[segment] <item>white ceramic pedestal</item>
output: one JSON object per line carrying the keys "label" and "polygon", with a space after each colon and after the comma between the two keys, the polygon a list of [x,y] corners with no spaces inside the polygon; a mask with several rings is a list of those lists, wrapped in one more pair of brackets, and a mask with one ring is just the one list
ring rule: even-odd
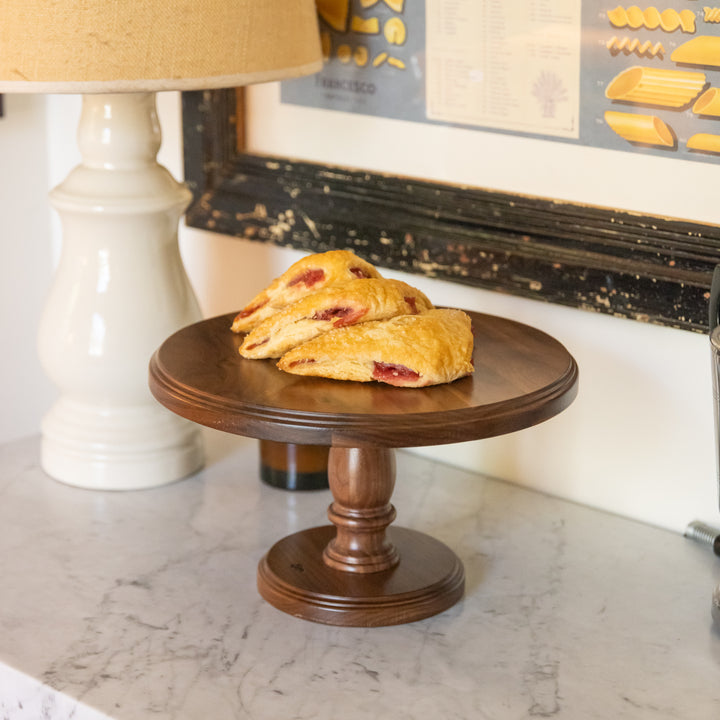
{"label": "white ceramic pedestal", "polygon": [[202,318],[182,263],[177,240],[178,222],[192,194],[155,161],[161,140],[153,93],[85,95],[78,136],[83,161],[50,196],[63,224],[63,247],[57,272],[40,326],[39,351],[43,367],[60,392],[60,398],[42,423],[42,467],[54,478],[68,484],[94,489],[117,490],[146,488],[166,484],[198,470],[204,462],[199,428],[167,411],[155,401],[148,389],[148,362],[155,349],[174,331]]}

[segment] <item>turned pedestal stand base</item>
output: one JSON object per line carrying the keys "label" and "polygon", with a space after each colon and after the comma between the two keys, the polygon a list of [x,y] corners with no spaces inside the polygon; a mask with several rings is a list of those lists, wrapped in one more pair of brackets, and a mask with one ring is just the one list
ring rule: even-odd
{"label": "turned pedestal stand base", "polygon": [[420,532],[389,526],[395,518],[395,510],[390,501],[394,487],[395,473],[394,450],[386,448],[331,448],[329,462],[329,481],[334,500],[327,513],[333,525],[313,528],[290,535],[274,545],[260,563],[258,570],[258,590],[267,601],[284,612],[309,620],[333,625],[374,627],[412,622],[442,612],[456,603],[464,593],[464,570],[458,557],[444,544]]}

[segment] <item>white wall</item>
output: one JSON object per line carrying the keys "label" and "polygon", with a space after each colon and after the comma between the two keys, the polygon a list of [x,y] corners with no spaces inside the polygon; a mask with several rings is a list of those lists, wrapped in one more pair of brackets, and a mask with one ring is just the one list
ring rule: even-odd
{"label": "white wall", "polygon": [[41,97],[16,95],[4,97],[5,115],[0,120],[0,197],[2,201],[2,220],[0,224],[0,328],[2,332],[0,364],[0,440],[9,440],[37,432],[39,419],[53,396],[53,390],[41,370],[36,351],[37,328],[52,270],[52,256],[50,232],[50,213],[47,203],[47,147],[45,131],[45,100]]}
{"label": "white wall", "polygon": [[[633,322],[413,276],[406,276],[436,302],[510,317],[536,326],[560,339],[577,358],[581,375],[580,396],[565,413],[539,426],[501,438],[417,451],[472,470],[487,473],[580,502],[680,531],[696,517],[719,525],[708,339],[702,335]],[[2,326],[6,337],[16,336],[16,354],[5,353],[0,361],[0,396],[4,401],[3,418],[22,414],[23,422],[0,425],[0,441],[37,431],[42,413],[53,396],[33,358],[38,306],[46,291],[52,243],[43,234],[49,218],[37,196],[40,186],[55,184],[77,160],[73,131],[80,102],[75,98],[52,97],[45,101],[52,119],[47,160],[34,164],[32,187],[20,187],[17,182],[1,180],[6,210],[32,202],[38,227],[31,256],[15,264],[16,272],[6,273],[6,259],[0,270],[14,288],[3,306]],[[237,309],[266,283],[301,255],[296,251],[273,248],[182,227],[181,250],[205,315],[209,316]],[[179,102],[176,94],[164,94],[158,99],[164,138],[161,160],[178,178],[182,175]],[[13,148],[35,123],[43,128],[44,100],[31,100],[33,121],[26,117],[11,141],[0,135],[0,142]],[[18,392],[13,368],[22,366],[25,390]],[[9,103],[8,118],[0,122],[0,133],[8,126],[14,103]],[[12,257],[6,236],[0,252]]]}

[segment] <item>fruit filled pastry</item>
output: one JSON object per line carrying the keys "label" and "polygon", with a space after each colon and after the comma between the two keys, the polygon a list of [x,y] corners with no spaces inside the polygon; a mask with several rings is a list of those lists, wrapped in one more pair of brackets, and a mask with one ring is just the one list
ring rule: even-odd
{"label": "fruit filled pastry", "polygon": [[235,317],[231,329],[235,332],[247,332],[271,315],[308,294],[329,286],[338,285],[359,278],[377,278],[382,277],[374,266],[358,257],[350,250],[335,250],[311,255],[299,260],[261,292]]}
{"label": "fruit filled pastry", "polygon": [[422,313],[434,308],[424,294],[406,283],[397,280],[371,278],[353,280],[342,285],[329,287],[310,294],[274,314],[262,322],[246,336],[239,350],[242,356],[252,359],[279,357],[296,346],[333,329],[365,322],[392,318],[399,315]]}
{"label": "fruit filled pastry", "polygon": [[473,338],[470,317],[462,311],[451,309],[435,309],[415,315],[403,315],[391,319],[364,323],[348,327],[336,329],[298,346],[284,355],[277,364],[280,369],[289,373],[355,381],[378,381],[401,387],[421,387],[449,382],[472,373]]}

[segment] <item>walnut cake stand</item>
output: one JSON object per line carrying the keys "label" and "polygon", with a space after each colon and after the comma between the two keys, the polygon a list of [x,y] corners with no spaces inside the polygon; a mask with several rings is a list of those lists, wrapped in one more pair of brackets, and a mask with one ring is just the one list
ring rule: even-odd
{"label": "walnut cake stand", "polygon": [[333,500],[327,513],[332,524],[301,531],[278,541],[259,563],[257,581],[260,595],[281,611],[312,621],[343,626],[381,626],[411,622],[442,612],[460,600],[464,591],[464,567],[453,551],[427,534],[391,525],[396,515],[391,500],[395,478],[394,448],[453,443],[500,435],[535,425],[563,411],[577,394],[578,372],[574,359],[558,341],[538,330],[507,319],[471,312],[475,336],[474,375],[449,384],[420,389],[396,388],[380,383],[356,383],[296,376],[279,371],[272,360],[246,360],[237,353],[242,338],[229,331],[233,315],[220,316],[188,326],[167,339],[150,360],[150,388],[155,397],[170,410],[195,422],[232,433],[281,442],[330,446],[329,479]]}

